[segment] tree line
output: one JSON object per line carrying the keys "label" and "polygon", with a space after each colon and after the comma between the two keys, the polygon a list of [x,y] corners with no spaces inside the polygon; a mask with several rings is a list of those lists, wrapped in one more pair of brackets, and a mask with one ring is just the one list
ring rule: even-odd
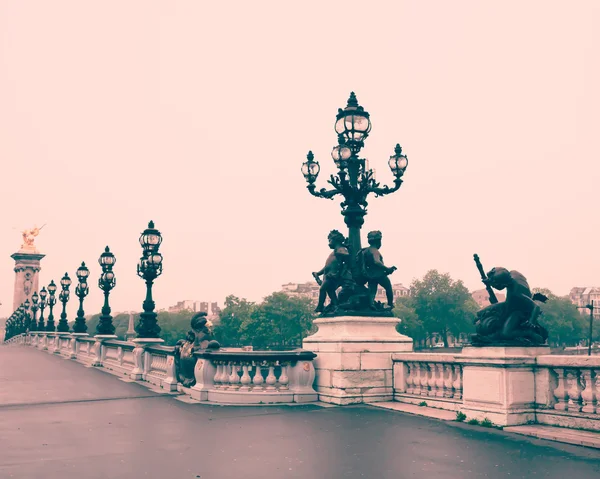
{"label": "tree line", "polygon": [[[232,295],[228,296],[218,318],[214,320],[214,336],[223,346],[236,347],[252,345],[255,349],[286,349],[301,347],[302,339],[314,331],[313,322],[316,316],[313,303],[310,298],[290,296],[282,292],[275,292],[259,303]],[[423,278],[413,280],[410,286],[411,296],[397,298],[394,313],[401,321],[397,328],[399,332],[413,338],[416,344],[429,340],[441,340],[447,348],[451,338],[468,337],[474,332],[474,323],[478,306],[461,280],[453,280],[449,275],[431,269]],[[572,346],[587,338],[588,318],[580,313],[568,298],[557,296],[547,289],[534,289],[550,298],[542,307],[543,315],[540,321],[549,331],[549,344],[553,346]],[[179,339],[183,339],[190,328],[191,311],[176,312],[158,312],[158,322],[166,345],[174,345]],[[123,339],[128,328],[129,314],[118,314],[113,319],[117,335]],[[93,333],[98,322],[99,314],[87,319],[88,331]],[[595,339],[600,340],[600,328],[596,327]],[[136,324],[139,320],[139,312],[133,316]]]}

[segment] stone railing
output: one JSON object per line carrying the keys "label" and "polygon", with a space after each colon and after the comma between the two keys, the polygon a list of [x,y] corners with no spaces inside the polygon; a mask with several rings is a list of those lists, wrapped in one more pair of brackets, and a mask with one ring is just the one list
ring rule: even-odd
{"label": "stone railing", "polygon": [[22,334],[16,335],[5,341],[2,341],[2,344],[7,345],[17,345],[26,344],[27,340],[28,339],[27,334],[23,333]]}
{"label": "stone railing", "polygon": [[196,385],[189,389],[191,396],[198,400],[218,403],[247,404],[301,403],[317,401],[318,396],[313,387],[315,376],[313,360],[316,356],[314,352],[300,350],[290,351],[220,351],[200,352],[196,353],[197,359],[195,370]]}
{"label": "stone railing", "polygon": [[500,425],[536,423],[600,431],[600,356],[547,355],[548,348],[500,348],[467,348],[460,354],[434,353],[405,353],[393,354],[394,400],[406,403],[425,405],[436,408],[464,412],[467,418],[480,420],[487,418]]}
{"label": "stone railing", "polygon": [[600,356],[553,356],[547,355],[538,357],[536,363],[536,419],[540,423],[571,427],[600,430]]}
{"label": "stone railing", "polygon": [[418,404],[424,401],[430,406],[457,411],[462,403],[462,365],[456,361],[455,355],[451,354],[421,353],[399,353],[391,355],[394,363],[394,399],[403,402]]}
{"label": "stone railing", "polygon": [[91,337],[86,334],[38,332],[31,332],[19,342],[38,349],[57,354],[84,364],[102,368],[108,372],[157,386],[167,391],[188,394],[196,399],[213,403],[244,404],[301,403],[318,401],[318,397],[313,388],[315,376],[313,361],[316,355],[312,352],[300,350],[279,352],[235,351],[222,350],[196,353],[195,377],[198,383],[190,389],[178,384],[173,347]]}

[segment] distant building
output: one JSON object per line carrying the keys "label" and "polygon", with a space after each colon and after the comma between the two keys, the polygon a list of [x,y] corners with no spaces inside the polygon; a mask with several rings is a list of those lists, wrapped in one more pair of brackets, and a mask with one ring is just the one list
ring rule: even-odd
{"label": "distant building", "polygon": [[192,300],[184,300],[176,303],[175,305],[168,308],[168,312],[176,313],[185,311],[194,312],[203,312],[207,313],[207,318],[217,317],[221,310],[219,307],[217,302],[204,302]]}
{"label": "distant building", "polygon": [[[589,309],[584,308],[594,300],[594,307],[600,307],[600,287],[573,287],[569,294],[569,298],[574,305],[579,308],[580,313],[583,315],[589,316]],[[600,319],[600,309],[594,309],[594,319]]]}
{"label": "distant building", "polygon": [[[482,308],[486,307],[491,304],[489,300],[489,294],[486,289],[482,289],[471,292],[471,296],[481,309]],[[494,292],[499,302],[505,301],[506,296],[502,293]]]}
{"label": "distant building", "polygon": [[[309,297],[315,304],[318,300],[320,286],[315,282],[309,282],[305,283],[289,283],[282,285],[281,291],[292,297]],[[401,297],[405,297],[410,295],[410,290],[401,284],[393,284],[392,287],[394,294],[394,299]],[[377,301],[386,302],[386,297],[384,289],[379,286],[376,298]]]}

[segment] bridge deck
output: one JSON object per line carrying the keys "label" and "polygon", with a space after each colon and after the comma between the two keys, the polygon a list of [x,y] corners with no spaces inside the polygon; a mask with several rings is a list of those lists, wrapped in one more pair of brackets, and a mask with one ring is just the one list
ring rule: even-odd
{"label": "bridge deck", "polygon": [[328,408],[313,405],[286,407],[220,407],[184,403],[170,396],[156,393],[135,383],[128,383],[101,371],[26,347],[0,347],[0,478],[206,478],[300,478],[329,479],[352,477],[394,479],[406,477],[435,478],[555,478],[576,477],[580,479],[600,477],[600,451],[539,440],[452,422],[444,422],[365,406]]}

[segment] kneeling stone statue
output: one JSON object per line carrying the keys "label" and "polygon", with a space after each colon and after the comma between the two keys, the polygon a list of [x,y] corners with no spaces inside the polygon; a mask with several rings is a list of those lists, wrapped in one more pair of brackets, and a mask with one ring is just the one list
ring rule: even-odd
{"label": "kneeling stone statue", "polygon": [[178,381],[185,387],[190,387],[194,386],[196,382],[194,372],[197,358],[193,355],[197,351],[210,349],[212,350],[220,348],[220,344],[216,341],[212,339],[212,334],[207,326],[206,312],[201,312],[194,315],[191,320],[191,330],[188,331],[186,339],[179,340],[175,346],[174,355]]}

